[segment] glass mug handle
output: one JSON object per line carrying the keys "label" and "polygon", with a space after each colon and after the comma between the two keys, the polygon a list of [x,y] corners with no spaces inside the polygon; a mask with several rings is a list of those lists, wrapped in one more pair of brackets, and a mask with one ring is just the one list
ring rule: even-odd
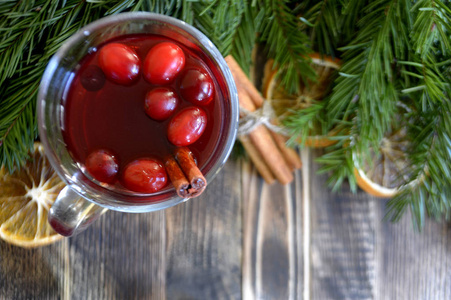
{"label": "glass mug handle", "polygon": [[83,231],[109,209],[104,208],[86,200],[75,192],[69,186],[65,186],[60,192],[56,200],[50,209],[48,220],[55,231],[64,236],[69,237],[77,234]]}

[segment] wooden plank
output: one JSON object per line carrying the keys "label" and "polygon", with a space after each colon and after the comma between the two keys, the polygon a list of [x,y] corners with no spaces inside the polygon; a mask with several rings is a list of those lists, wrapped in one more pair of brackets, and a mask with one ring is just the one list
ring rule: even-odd
{"label": "wooden plank", "polygon": [[[451,299],[451,232],[449,224],[440,224],[428,219],[422,233],[415,233],[409,215],[404,216],[400,223],[394,224],[382,221],[386,201],[368,196],[363,191],[352,195],[347,187],[337,194],[331,192],[325,185],[327,175],[317,176],[318,165],[304,162],[304,168],[311,167],[309,180],[297,173],[295,183],[287,188],[278,185],[266,186],[249,164],[229,161],[204,195],[167,211],[144,214],[129,214],[109,212],[86,231],[78,236],[38,249],[22,249],[0,241],[0,299],[264,299],[301,299],[306,295],[304,283],[311,279],[311,299]],[[305,203],[299,202],[306,185],[310,185],[310,223],[305,217]],[[306,244],[305,224],[310,224],[310,244]],[[311,261],[311,265],[304,265],[304,257]]]}
{"label": "wooden plank", "polygon": [[137,214],[124,213],[109,211],[84,232],[70,239],[69,244],[70,267],[68,288],[73,299],[163,299],[165,295],[165,233],[164,228],[165,220],[164,213],[160,211],[151,213]]}
{"label": "wooden plank", "polygon": [[26,249],[10,245],[0,240],[0,299],[68,299],[68,295],[64,294],[64,273],[67,268],[67,262],[65,255],[68,245],[67,241],[61,241],[55,244],[35,249]]}
{"label": "wooden plank", "polygon": [[229,160],[223,169],[209,185],[206,190],[200,197],[192,199],[185,203],[166,210],[167,250],[167,286],[167,299],[239,299],[241,295],[241,247],[242,243],[241,228],[241,194],[240,185],[241,179],[238,162]]}
{"label": "wooden plank", "polygon": [[1,255],[0,260],[1,271],[0,276],[0,299],[139,299],[161,299],[165,297],[164,236],[164,214],[160,212],[145,214],[127,214],[115,212],[107,212],[104,216],[84,232],[70,239],[66,238],[56,244],[36,249],[23,249],[0,242]]}
{"label": "wooden plank", "polygon": [[[408,213],[396,224],[381,221],[377,232],[376,263],[377,274],[376,281],[376,299],[451,299],[451,234],[450,225],[445,223],[437,223],[432,220],[427,220],[421,233],[414,232],[410,213]],[[385,212],[385,201],[377,201],[376,209],[378,217],[382,217]]]}
{"label": "wooden plank", "polygon": [[244,163],[242,168],[243,176],[243,278],[243,299],[295,299],[300,297],[299,285],[302,285],[302,253],[301,232],[299,211],[300,188],[300,173],[296,172],[294,182],[290,185],[283,186],[277,183],[270,185],[266,184],[256,173],[249,163]]}
{"label": "wooden plank", "polygon": [[[297,170],[294,174],[295,180],[289,185],[283,186],[276,182],[271,185],[266,184],[258,175],[250,163],[244,163],[242,168],[243,178],[243,281],[243,299],[301,299],[304,291],[303,287],[304,275],[304,216],[304,204],[302,200],[302,182],[301,171]],[[256,45],[253,54],[253,62],[250,74],[255,86],[260,90],[262,84],[266,59],[263,45]]]}
{"label": "wooden plank", "polygon": [[[375,206],[375,200],[363,192],[352,194],[347,187],[343,187],[342,191],[338,193],[332,193],[326,186],[327,175],[317,175],[318,165],[313,162],[311,171],[312,185],[311,196],[312,200],[311,225],[311,256],[312,288],[312,299],[374,299],[376,271],[375,264],[376,238],[375,227],[377,222],[374,210]],[[313,160],[319,153],[313,153]]]}
{"label": "wooden plank", "polygon": [[355,194],[350,193],[349,187],[344,186],[340,193],[332,193],[326,186],[327,175],[316,176],[318,165],[314,163],[311,173],[312,183],[311,261],[312,283],[312,299],[451,299],[451,270],[450,266],[451,254],[451,237],[449,225],[436,223],[427,219],[423,233],[414,232],[410,217],[406,215],[399,224],[393,224],[382,220],[385,212],[386,200],[375,198],[361,191]]}
{"label": "wooden plank", "polygon": [[298,210],[297,214],[302,221],[302,223],[298,221],[297,227],[302,229],[302,235],[299,235],[297,241],[300,249],[302,249],[302,258],[303,256],[302,264],[299,264],[299,272],[302,272],[303,282],[298,285],[297,290],[299,299],[311,299],[311,204],[311,188],[312,179],[310,171],[312,167],[311,154],[311,149],[307,148],[301,149],[301,159],[303,163],[302,172],[302,193],[297,194],[300,196],[297,200],[298,206]]}

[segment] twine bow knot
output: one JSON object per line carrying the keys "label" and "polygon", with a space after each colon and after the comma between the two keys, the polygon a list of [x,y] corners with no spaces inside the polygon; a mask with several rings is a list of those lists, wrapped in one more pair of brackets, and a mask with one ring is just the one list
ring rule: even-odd
{"label": "twine bow knot", "polygon": [[261,125],[265,125],[269,129],[274,132],[286,135],[286,130],[272,123],[271,120],[275,119],[276,115],[269,101],[263,101],[262,107],[252,112],[244,108],[240,107],[240,111],[244,116],[240,118],[239,124],[238,135],[241,136],[247,135],[251,132],[257,127]]}

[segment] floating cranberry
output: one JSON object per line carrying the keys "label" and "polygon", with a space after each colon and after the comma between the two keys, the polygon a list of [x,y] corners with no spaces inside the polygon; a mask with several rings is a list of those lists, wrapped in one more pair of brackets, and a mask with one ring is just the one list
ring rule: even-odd
{"label": "floating cranberry", "polygon": [[93,65],[91,65],[82,70],[80,80],[81,83],[84,88],[89,91],[97,91],[101,89],[105,83],[105,76],[103,72],[100,67]]}
{"label": "floating cranberry", "polygon": [[145,111],[152,119],[161,121],[167,119],[173,114],[177,107],[179,103],[179,98],[174,89],[163,87],[153,89],[146,94],[145,103]]}
{"label": "floating cranberry", "polygon": [[204,110],[200,108],[196,107],[188,107],[178,112],[171,120],[168,127],[168,138],[171,143],[177,146],[186,146],[191,144],[197,141],[206,129],[207,120],[207,116]]}
{"label": "floating cranberry", "polygon": [[143,158],[134,161],[128,164],[124,169],[122,173],[122,181],[125,187],[131,190],[136,192],[147,193],[153,193],[158,191],[162,189],[167,183],[167,175],[165,169],[163,165],[159,160],[152,158]]}
{"label": "floating cranberry", "polygon": [[205,71],[201,70],[197,68],[193,68],[187,70],[183,75],[180,85],[180,92],[183,98],[188,101],[194,104],[199,105],[206,105],[213,99],[214,95],[214,86],[213,81],[209,74]]}
{"label": "floating cranberry", "polygon": [[99,181],[105,183],[114,183],[117,179],[118,170],[119,168],[117,159],[112,153],[106,150],[100,149],[94,151],[90,153],[86,159],[85,164],[87,170],[89,174]]}
{"label": "floating cranberry", "polygon": [[143,67],[143,74],[147,81],[153,84],[160,85],[172,82],[174,79],[183,68],[185,64],[185,55],[182,49],[174,43],[168,42],[162,42],[151,48],[146,56]]}
{"label": "floating cranberry", "polygon": [[133,49],[124,44],[116,43],[111,43],[101,47],[99,54],[99,64],[108,79],[109,79],[116,83],[126,85],[130,84],[138,77],[140,70],[140,59]]}

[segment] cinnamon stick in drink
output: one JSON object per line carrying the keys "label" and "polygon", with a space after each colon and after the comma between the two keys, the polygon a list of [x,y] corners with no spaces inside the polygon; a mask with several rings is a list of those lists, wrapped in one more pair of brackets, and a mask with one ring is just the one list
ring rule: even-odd
{"label": "cinnamon stick in drink", "polygon": [[177,162],[173,157],[167,157],[165,161],[165,164],[166,170],[171,181],[173,185],[176,190],[178,196],[184,198],[188,197],[189,195],[190,184],[189,183],[183,172]]}
{"label": "cinnamon stick in drink", "polygon": [[175,158],[179,164],[189,183],[190,183],[191,189],[194,189],[196,193],[202,193],[206,186],[207,182],[205,178],[195,162],[194,157],[192,153],[188,148],[184,147],[180,147],[175,150]]}
{"label": "cinnamon stick in drink", "polygon": [[199,196],[205,189],[207,185],[207,181],[198,167],[190,150],[184,146],[175,150],[174,157],[168,156],[165,160],[165,167],[169,177],[176,190],[178,196],[184,198],[193,198]]}

